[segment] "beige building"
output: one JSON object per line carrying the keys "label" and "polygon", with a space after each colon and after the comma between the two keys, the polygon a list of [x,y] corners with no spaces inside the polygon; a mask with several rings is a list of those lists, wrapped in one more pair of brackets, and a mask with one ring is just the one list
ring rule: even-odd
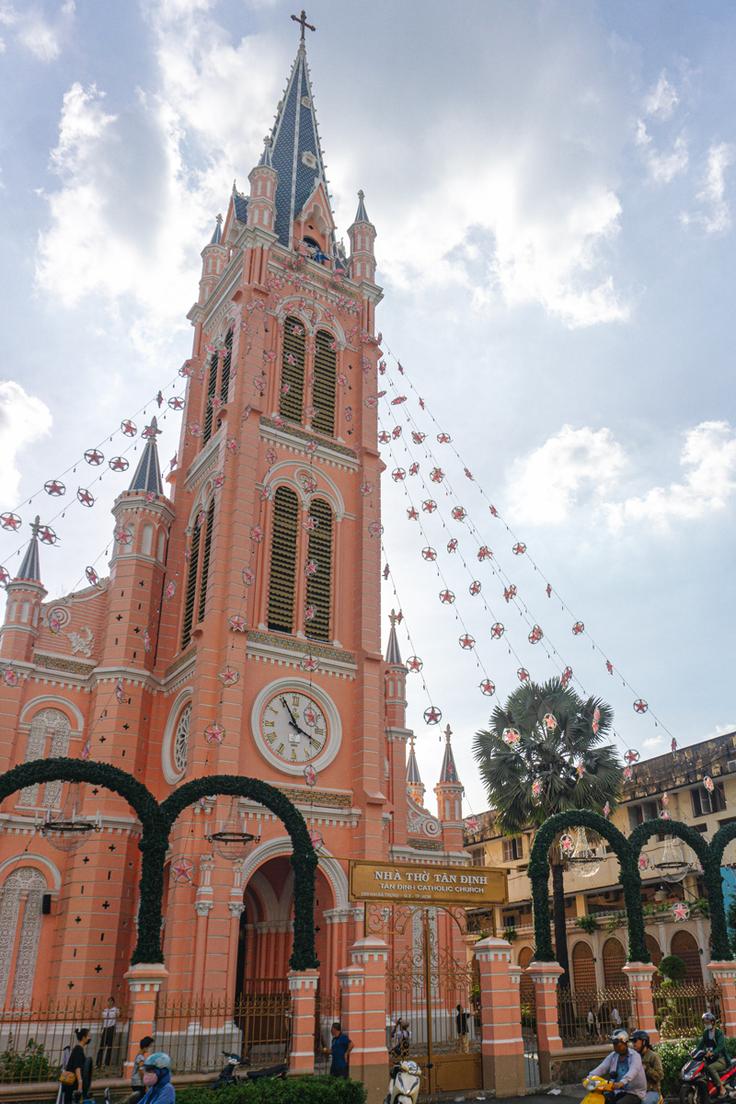
{"label": "beige building", "polygon": [[[611,821],[626,835],[641,822],[668,812],[671,818],[695,827],[709,841],[720,826],[736,820],[736,731],[638,763],[624,787]],[[572,829],[573,851],[565,873],[567,928],[572,986],[579,991],[625,984],[621,969],[625,962],[627,937],[622,891],[616,857],[603,841]],[[691,850],[671,836],[653,837],[643,852],[647,864],[642,873],[647,942],[653,962],[658,963],[663,955],[676,954],[686,962],[689,980],[709,982],[709,922],[700,866]],[[534,834],[533,829],[511,837],[501,835],[492,810],[466,825],[465,840],[475,864],[506,868],[508,875],[508,904],[473,914],[472,923],[476,930],[505,934],[512,944],[514,961],[526,966],[532,959],[534,946],[530,886],[527,871]],[[736,862],[736,842],[725,851],[724,863]],[[713,783],[712,789],[703,782],[709,777]]]}

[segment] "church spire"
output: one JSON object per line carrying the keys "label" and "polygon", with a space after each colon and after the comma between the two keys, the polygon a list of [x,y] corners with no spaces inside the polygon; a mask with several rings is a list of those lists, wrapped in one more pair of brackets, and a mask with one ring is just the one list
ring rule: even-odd
{"label": "church spire", "polygon": [[403,662],[401,656],[396,631],[396,626],[399,616],[392,609],[389,617],[391,625],[385,659],[387,664],[394,666],[403,666]]}
{"label": "church spire", "polygon": [[451,744],[452,731],[448,723],[444,733],[446,742],[439,783],[458,785],[459,779]]}
{"label": "church spire", "polygon": [[18,572],[15,578],[16,581],[21,580],[40,582],[40,563],[39,558],[38,535],[40,527],[40,519],[38,514],[31,526],[32,535],[27,547]]}
{"label": "church spire", "polygon": [[406,772],[406,780],[407,790],[411,798],[422,808],[424,804],[425,787],[421,778],[415,751],[415,740],[413,732],[410,737],[410,749],[408,758]]}
{"label": "church spire", "polygon": [[364,201],[364,192],[360,189],[358,192],[358,206],[354,220],[354,224],[360,223],[362,222],[370,224],[370,220],[367,213]]}
{"label": "church spire", "polygon": [[163,495],[161,475],[156,441],[156,437],[161,433],[157,425],[157,420],[154,415],[149,426],[144,429],[143,435],[146,440],[146,444],[130,484],[129,491],[143,491],[152,493],[159,496]]}
{"label": "church spire", "polygon": [[275,231],[280,242],[287,247],[291,246],[294,221],[320,181],[327,188],[323,155],[320,142],[304,40],[304,28],[314,29],[307,21],[303,11],[301,18],[293,17],[302,25],[302,36],[283,96],[278,106],[276,117],[270,137],[270,166],[278,172],[278,179],[275,198],[276,213]]}
{"label": "church spire", "polygon": [[211,239],[209,243],[211,245],[217,245],[221,244],[222,236],[222,226],[223,218],[221,214],[218,214],[216,218],[216,225]]}

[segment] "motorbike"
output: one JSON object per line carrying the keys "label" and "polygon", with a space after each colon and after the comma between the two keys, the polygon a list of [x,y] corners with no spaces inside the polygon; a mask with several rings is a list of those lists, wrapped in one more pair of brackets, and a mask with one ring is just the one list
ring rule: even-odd
{"label": "motorbike", "polygon": [[417,1104],[421,1083],[421,1070],[417,1063],[411,1060],[405,1059],[395,1064],[391,1069],[388,1089],[384,1104]]}
{"label": "motorbike", "polygon": [[588,1075],[582,1082],[583,1086],[588,1090],[581,1103],[582,1104],[605,1104],[605,1093],[612,1091],[612,1082],[598,1075]]}
{"label": "motorbike", "polygon": [[[681,1069],[680,1078],[680,1104],[706,1104],[709,1100],[717,1099],[717,1090],[708,1077],[706,1068],[707,1062],[707,1052],[701,1048],[692,1051],[688,1059]],[[727,1067],[720,1074],[724,1094],[730,1100],[736,1100],[736,1059],[732,1059]]]}
{"label": "motorbike", "polygon": [[256,1069],[243,1070],[246,1064],[239,1054],[222,1051],[223,1056],[226,1060],[225,1065],[211,1087],[216,1090],[245,1081],[254,1081],[264,1079],[277,1079],[286,1077],[288,1069],[286,1062]]}

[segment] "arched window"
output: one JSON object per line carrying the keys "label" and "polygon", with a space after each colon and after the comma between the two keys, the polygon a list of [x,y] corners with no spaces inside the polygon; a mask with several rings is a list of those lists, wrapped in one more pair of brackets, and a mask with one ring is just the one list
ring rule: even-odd
{"label": "arched window", "polygon": [[311,422],[315,429],[329,435],[333,435],[335,430],[335,404],[337,361],[334,338],[329,332],[321,330],[316,333],[314,366],[313,403],[316,412]]}
{"label": "arched window", "polygon": [[202,441],[203,445],[207,443],[212,435],[213,415],[212,400],[216,394],[217,384],[218,354],[214,352],[210,357],[208,370],[204,417],[202,433]]}
{"label": "arched window", "polygon": [[670,954],[678,956],[684,961],[686,968],[685,982],[702,984],[703,979],[700,954],[697,942],[692,934],[684,929],[675,933],[670,946]]}
{"label": "arched window", "polygon": [[[48,708],[40,711],[33,718],[30,725],[25,758],[26,762],[41,758],[66,756],[68,753],[71,729],[67,716],[58,709]],[[43,798],[39,801],[41,787],[36,784],[24,788],[19,795],[18,804],[22,806],[36,806],[40,804],[46,807],[57,808],[60,803],[62,784],[59,780],[45,784]]]}
{"label": "arched window", "polygon": [[181,648],[186,648],[190,641],[195,620],[200,623],[205,615],[215,512],[215,503],[213,498],[206,511],[199,509],[193,526],[189,554],[189,560],[185,593]]}
{"label": "arched window", "polygon": [[189,753],[189,737],[192,709],[192,704],[188,703],[181,712],[177,721],[172,747],[172,765],[176,774],[182,776],[186,773]]}
{"label": "arched window", "polygon": [[282,365],[279,410],[282,416],[296,422],[302,422],[303,413],[304,374],[305,358],[305,339],[304,326],[298,318],[290,316],[285,319],[283,333]]}
{"label": "arched window", "polygon": [[327,641],[330,637],[330,623],[332,580],[332,554],[333,520],[332,510],[327,502],[321,499],[316,499],[310,504],[309,515],[315,525],[309,532],[308,557],[310,564],[316,565],[316,570],[307,576],[307,606],[312,607],[313,615],[306,623],[306,635],[311,639]]}
{"label": "arched window", "polygon": [[145,555],[150,555],[152,551],[153,541],[153,525],[147,524],[143,527],[141,543],[141,553]]}
{"label": "arched window", "polygon": [[602,953],[603,963],[604,987],[609,988],[628,985],[623,970],[626,960],[624,949],[620,941],[615,938],[608,938],[604,944]]}
{"label": "arched window", "polygon": [[228,399],[229,387],[231,373],[233,338],[233,331],[229,330],[225,339],[225,351],[223,356],[220,380],[220,398],[223,403],[226,403]]}
{"label": "arched window", "polygon": [[42,898],[47,889],[45,878],[36,868],[24,867],[15,870],[9,875],[0,891],[0,1006],[4,1006],[10,993],[12,1007],[17,1009],[31,1004],[37,954],[40,939],[42,916]]}
{"label": "arched window", "polygon": [[572,971],[573,987],[576,992],[591,992],[597,989],[594,958],[591,946],[582,940],[575,944],[572,954]]}
{"label": "arched window", "polygon": [[295,578],[298,532],[298,501],[296,493],[288,487],[280,486],[274,495],[273,526],[271,546],[268,613],[268,628],[273,631],[292,633],[294,626]]}

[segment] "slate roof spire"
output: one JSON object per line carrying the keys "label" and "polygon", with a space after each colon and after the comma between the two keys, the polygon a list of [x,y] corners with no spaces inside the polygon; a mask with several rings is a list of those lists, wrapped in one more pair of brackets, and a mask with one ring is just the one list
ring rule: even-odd
{"label": "slate roof spire", "polygon": [[156,437],[161,433],[157,425],[157,420],[154,415],[149,426],[144,429],[143,436],[146,440],[146,444],[128,490],[150,492],[159,496],[163,495],[161,475],[156,441]]}
{"label": "slate roof spire", "polygon": [[439,784],[447,783],[452,784],[459,785],[460,783],[452,749],[451,742],[452,731],[448,723],[444,733],[446,742],[441,771],[440,775]]}
{"label": "slate roof spire", "polygon": [[38,514],[31,525],[32,535],[27,547],[17,574],[14,581],[24,580],[37,582],[41,582],[38,540],[38,535],[40,527],[40,518]]}
{"label": "slate roof spire", "polygon": [[211,239],[209,243],[211,245],[220,245],[222,238],[222,226],[223,218],[221,214],[216,215],[216,225]]}
{"label": "slate roof spire", "polygon": [[324,161],[318,129],[304,41],[300,41],[284,94],[278,106],[275,121],[270,137],[270,165],[279,173],[275,199],[276,211],[275,231],[280,242],[287,247],[291,246],[293,222],[314,190],[318,182],[322,181],[327,191]]}
{"label": "slate roof spire", "polygon": [[354,224],[362,222],[371,223],[367,213],[364,201],[364,192],[360,189],[358,192],[358,205],[353,225]]}
{"label": "slate roof spire", "polygon": [[423,785],[419,770],[415,752],[415,742],[413,733],[410,739],[410,749],[407,763],[406,780],[408,784],[418,786]]}

